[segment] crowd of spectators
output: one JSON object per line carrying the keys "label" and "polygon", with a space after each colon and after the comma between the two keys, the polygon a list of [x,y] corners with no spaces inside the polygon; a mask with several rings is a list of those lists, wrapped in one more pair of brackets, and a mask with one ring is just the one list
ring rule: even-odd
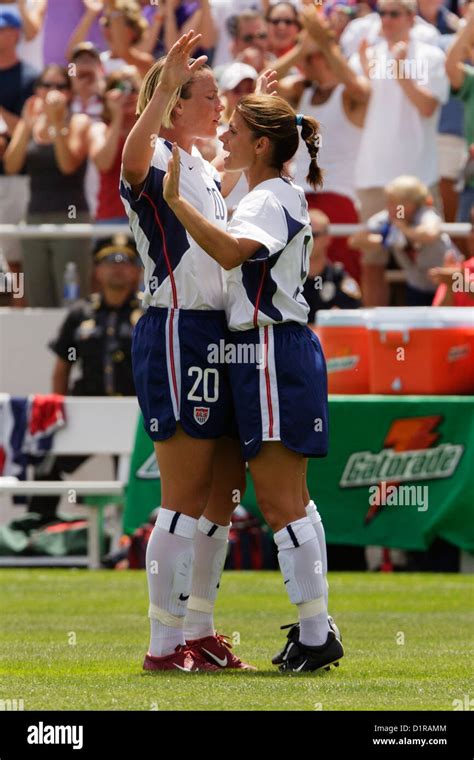
{"label": "crowd of spectators", "polygon": [[[406,283],[405,304],[414,305],[432,304],[441,270],[462,266],[468,251],[468,240],[441,233],[441,221],[471,222],[474,190],[474,3],[460,0],[370,0],[316,0],[70,0],[3,0],[0,4],[0,224],[127,223],[118,190],[122,148],[135,119],[135,109],[141,80],[155,60],[168,51],[176,39],[191,28],[202,35],[196,55],[206,53],[216,75],[225,107],[221,127],[223,131],[240,96],[253,91],[259,73],[271,66],[277,73],[279,92],[299,111],[313,116],[321,123],[319,161],[324,171],[324,187],[316,193],[305,182],[307,156],[303,148],[287,168],[289,174],[305,189],[313,223],[328,229],[331,223],[364,224],[364,231],[345,237],[325,235],[323,263],[315,249],[312,271],[336,264],[342,282],[351,283],[349,297],[357,305],[375,306],[391,303],[386,268],[401,269]],[[85,239],[2,239],[0,234],[0,269],[24,274],[25,299],[11,304],[53,308],[63,303],[64,276],[69,264],[74,264],[80,296],[90,296],[92,279],[92,241]],[[223,149],[218,139],[199,146],[203,154],[219,166]],[[246,191],[245,179],[241,177],[226,200],[230,213]],[[318,308],[330,308],[338,304],[318,297]]]}

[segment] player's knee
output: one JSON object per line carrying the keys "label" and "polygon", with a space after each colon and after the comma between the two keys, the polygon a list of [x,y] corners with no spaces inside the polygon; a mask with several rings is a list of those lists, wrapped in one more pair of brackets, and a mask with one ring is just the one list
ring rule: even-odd
{"label": "player's knee", "polygon": [[285,513],[285,504],[280,502],[280,501],[275,494],[263,494],[259,495],[257,491],[257,501],[260,509],[267,523],[273,531],[277,530],[281,527],[282,517]]}

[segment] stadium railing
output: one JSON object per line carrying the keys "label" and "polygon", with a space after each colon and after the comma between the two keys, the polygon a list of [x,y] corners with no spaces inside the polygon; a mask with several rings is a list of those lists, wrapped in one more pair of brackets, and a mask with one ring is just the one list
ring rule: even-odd
{"label": "stadium railing", "polygon": [[[8,224],[0,224],[0,246],[2,237],[7,238],[30,239],[43,239],[48,238],[52,239],[67,238],[106,238],[116,234],[126,234],[130,237],[134,236],[128,225],[109,224],[105,225],[89,224],[70,224],[60,225],[50,224],[30,225],[22,224],[18,225]],[[330,235],[334,237],[341,237],[353,234],[365,227],[360,224],[331,224],[329,228]],[[472,227],[469,223],[443,223],[441,230],[455,237],[467,237]]]}

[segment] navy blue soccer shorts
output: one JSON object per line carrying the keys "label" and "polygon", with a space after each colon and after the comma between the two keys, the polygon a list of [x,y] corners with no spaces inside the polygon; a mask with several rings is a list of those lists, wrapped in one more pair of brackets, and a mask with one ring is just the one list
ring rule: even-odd
{"label": "navy blue soccer shorts", "polygon": [[318,338],[308,327],[292,322],[241,331],[231,331],[230,336],[235,347],[233,361],[229,366],[234,405],[242,451],[245,461],[257,456],[263,441],[280,441],[289,449],[308,457],[325,457],[328,450],[328,408],[326,363]]}
{"label": "navy blue soccer shorts", "polygon": [[144,420],[145,429],[153,441],[164,441],[175,434],[178,421],[189,436],[202,439],[212,439],[227,435],[236,435],[236,429],[228,369],[215,347],[222,346],[228,339],[229,334],[224,311],[186,310],[149,307],[135,327],[132,348],[133,371],[137,396]]}

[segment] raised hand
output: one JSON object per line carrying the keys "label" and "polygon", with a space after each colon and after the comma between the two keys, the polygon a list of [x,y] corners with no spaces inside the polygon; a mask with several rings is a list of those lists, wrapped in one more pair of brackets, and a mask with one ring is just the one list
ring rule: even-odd
{"label": "raised hand", "polygon": [[98,14],[102,12],[104,8],[104,0],[83,0],[83,3],[86,9],[87,10],[98,15]]}
{"label": "raised hand", "polygon": [[329,24],[317,11],[314,5],[309,6],[304,6],[301,13],[304,27],[315,41],[322,47],[323,47],[335,39],[334,33]]}
{"label": "raised hand", "polygon": [[107,106],[109,112],[113,120],[122,116],[123,116],[125,101],[127,97],[127,94],[118,89],[114,89],[109,91],[105,94],[105,99]]}
{"label": "raised hand", "polygon": [[392,48],[392,52],[394,59],[399,61],[401,60],[405,60],[408,54],[408,46],[407,42],[403,41],[398,41]]}
{"label": "raised hand", "polygon": [[47,118],[53,126],[62,127],[65,121],[67,112],[67,99],[65,95],[58,91],[51,91],[47,93],[44,103],[44,108]]}
{"label": "raised hand", "polygon": [[255,94],[262,95],[277,95],[277,89],[278,81],[275,70],[267,69],[257,78]]}
{"label": "raised hand", "polygon": [[35,122],[43,108],[43,103],[41,99],[37,95],[33,95],[26,100],[22,110],[21,118],[22,118],[27,128],[31,131]]}
{"label": "raised hand", "polygon": [[180,154],[176,143],[173,143],[172,158],[169,160],[167,172],[163,180],[163,196],[168,205],[172,206],[175,201],[179,200],[180,168]]}
{"label": "raised hand", "polygon": [[191,64],[189,64],[189,59],[192,51],[201,38],[202,34],[195,34],[194,30],[190,30],[187,34],[181,36],[171,48],[167,56],[160,79],[160,90],[171,92],[181,86],[191,78],[196,70],[200,68],[207,60],[207,56],[203,55]]}

